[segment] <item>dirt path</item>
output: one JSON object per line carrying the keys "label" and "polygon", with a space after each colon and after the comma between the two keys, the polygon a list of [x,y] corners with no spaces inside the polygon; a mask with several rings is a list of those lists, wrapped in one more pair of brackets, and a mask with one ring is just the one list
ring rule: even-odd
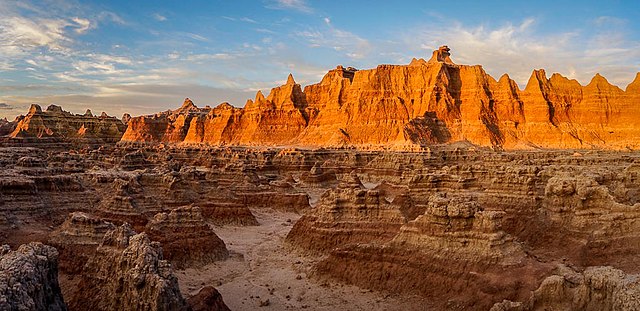
{"label": "dirt path", "polygon": [[188,295],[195,294],[202,286],[213,285],[220,291],[226,304],[234,311],[251,310],[301,310],[424,310],[424,305],[419,298],[406,298],[385,297],[383,293],[375,292],[333,282],[323,282],[307,278],[307,274],[315,260],[303,257],[285,248],[284,240],[291,227],[300,216],[296,214],[263,210],[254,212],[261,226],[243,227],[226,226],[215,228],[215,232],[225,241],[232,255],[228,260],[214,263],[199,269],[188,269],[176,272],[182,292]]}

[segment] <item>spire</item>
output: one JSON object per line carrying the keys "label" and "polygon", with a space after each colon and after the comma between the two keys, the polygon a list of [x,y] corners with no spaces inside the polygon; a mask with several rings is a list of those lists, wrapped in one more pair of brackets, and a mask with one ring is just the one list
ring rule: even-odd
{"label": "spire", "polygon": [[540,89],[540,83],[542,82],[547,83],[546,73],[544,69],[540,69],[538,70],[533,70],[531,76],[528,81],[527,85],[525,87],[525,91],[529,91],[538,90]]}
{"label": "spire", "polygon": [[195,105],[192,100],[189,99],[191,98],[185,98],[185,99],[182,106],[180,107],[182,108],[186,108],[195,107]]}
{"label": "spire", "polygon": [[287,82],[286,84],[288,85],[292,84],[296,84],[292,74],[291,73],[288,75]]}
{"label": "spire", "polygon": [[260,91],[262,90],[258,90],[257,95],[256,93],[255,103],[263,102],[265,99],[265,98],[262,92]]}
{"label": "spire", "polygon": [[626,87],[626,92],[630,92],[638,94],[640,94],[640,73],[639,71],[636,75],[635,79]]}
{"label": "spire", "polygon": [[41,107],[37,104],[31,104],[31,105],[29,109],[28,114],[30,114],[32,115],[36,113],[41,113],[42,111]]}
{"label": "spire", "polygon": [[443,45],[433,52],[432,56],[428,63],[434,63],[439,62],[453,65],[454,64],[450,57],[450,49],[447,45]]}

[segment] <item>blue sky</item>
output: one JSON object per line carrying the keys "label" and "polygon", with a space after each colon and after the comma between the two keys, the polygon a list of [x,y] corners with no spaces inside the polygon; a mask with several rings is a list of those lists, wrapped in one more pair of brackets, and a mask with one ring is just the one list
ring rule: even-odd
{"label": "blue sky", "polygon": [[523,87],[533,69],[546,68],[548,75],[557,72],[586,84],[597,71],[624,89],[640,69],[640,5],[635,1],[398,1],[231,0],[183,1],[138,0],[116,1],[35,0],[27,1],[0,0],[0,117],[12,118],[25,112],[31,103],[62,105],[66,109],[79,114],[89,107],[96,113],[103,111],[120,117],[124,111],[136,116],[178,107],[185,97],[191,97],[199,106],[216,105],[225,101],[240,107],[259,90],[266,92],[285,81],[288,74],[292,72],[297,82],[305,85],[318,82],[326,71],[340,64],[365,69],[383,63],[406,64],[414,57],[428,58],[432,50],[443,44],[451,46],[453,61],[462,64],[482,64],[487,72],[497,78],[506,72]]}

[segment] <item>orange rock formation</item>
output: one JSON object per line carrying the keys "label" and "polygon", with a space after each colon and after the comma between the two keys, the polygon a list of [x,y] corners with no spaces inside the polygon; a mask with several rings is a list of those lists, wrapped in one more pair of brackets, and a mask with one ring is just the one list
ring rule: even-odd
{"label": "orange rock formation", "polygon": [[44,112],[38,104],[32,104],[27,115],[18,117],[13,123],[13,131],[7,135],[13,139],[60,139],[79,142],[102,143],[117,142],[126,128],[125,124],[117,118],[108,116],[103,112],[101,116],[94,116],[89,109],[82,115],[70,113],[55,105],[50,105]]}
{"label": "orange rock formation", "polygon": [[241,109],[224,103],[214,108],[197,108],[188,98],[180,109],[131,119],[122,141],[204,143],[218,145],[239,145],[329,147],[354,146],[360,148],[413,149],[435,144],[464,141],[479,145],[508,149],[549,148],[575,148],[636,149],[640,147],[640,107],[633,104],[640,99],[640,74],[624,91],[597,74],[586,87],[555,73],[548,79],[544,70],[535,70],[523,91],[505,74],[497,81],[485,72],[481,66],[455,65],[451,59],[448,47],[444,46],[434,52],[431,60],[415,59],[408,65],[380,65],[375,69],[357,70],[340,66],[328,72],[319,83],[301,88],[290,75],[286,84],[276,88],[266,97],[260,92]]}

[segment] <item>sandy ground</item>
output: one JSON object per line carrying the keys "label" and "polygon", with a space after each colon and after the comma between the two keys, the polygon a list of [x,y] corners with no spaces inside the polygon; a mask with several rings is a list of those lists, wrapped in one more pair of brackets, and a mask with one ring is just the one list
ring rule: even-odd
{"label": "sandy ground", "polygon": [[215,231],[225,242],[231,253],[230,259],[208,265],[202,268],[176,271],[182,292],[187,296],[195,294],[202,286],[213,285],[220,291],[226,304],[234,311],[251,310],[368,310],[426,310],[426,303],[417,297],[397,297],[379,292],[374,292],[353,286],[307,278],[307,274],[317,258],[304,257],[287,248],[284,241],[293,224],[300,216],[293,213],[286,213],[269,210],[253,211],[260,224],[259,226],[239,227],[233,226],[215,227]]}

